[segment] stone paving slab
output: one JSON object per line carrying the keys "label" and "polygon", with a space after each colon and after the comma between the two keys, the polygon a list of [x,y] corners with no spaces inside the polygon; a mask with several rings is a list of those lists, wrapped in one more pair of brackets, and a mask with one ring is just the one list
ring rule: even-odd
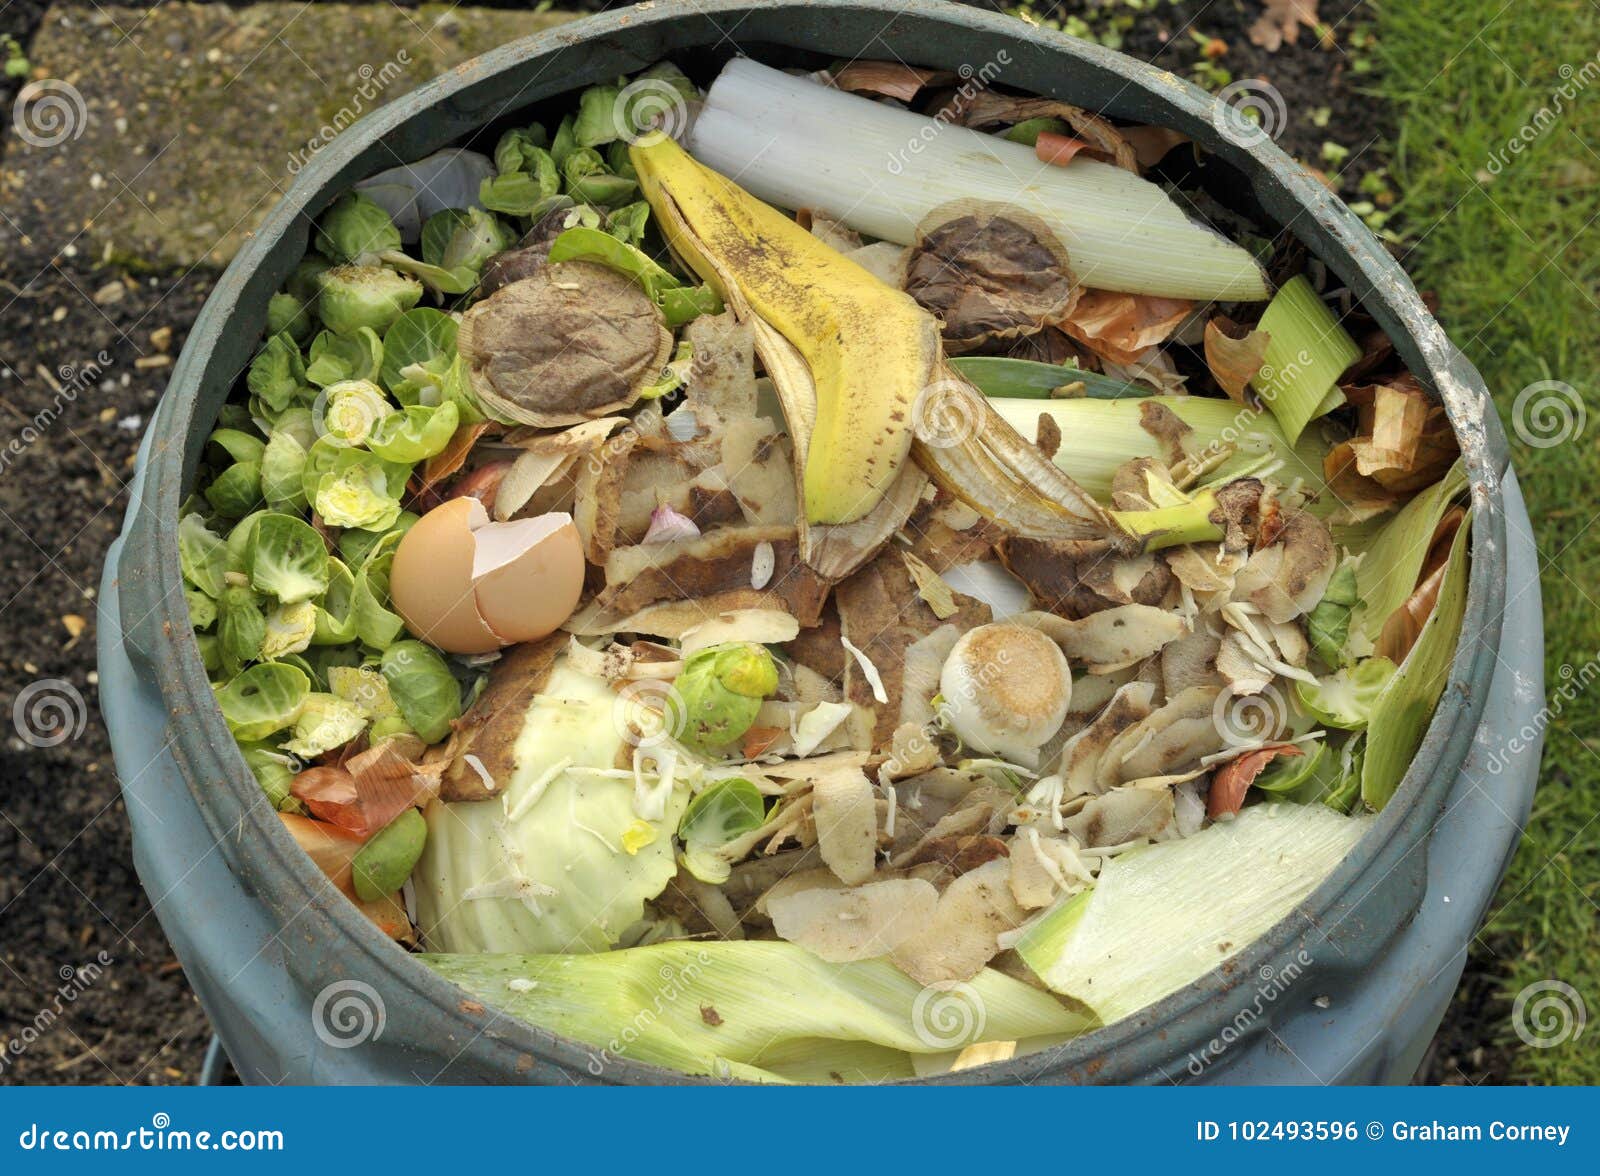
{"label": "stone paving slab", "polygon": [[171,2],[153,7],[56,7],[48,13],[29,51],[35,70],[31,101],[19,102],[0,162],[0,236],[21,232],[37,240],[76,240],[76,249],[139,269],[226,263],[288,185],[311,141],[488,49],[572,19],[573,14],[429,5],[407,10],[388,5],[263,3],[241,8]]}

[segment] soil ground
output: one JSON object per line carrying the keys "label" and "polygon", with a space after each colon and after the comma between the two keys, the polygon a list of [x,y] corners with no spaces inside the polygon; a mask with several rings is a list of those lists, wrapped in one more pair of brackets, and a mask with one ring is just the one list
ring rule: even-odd
{"label": "soil ground", "polygon": [[[28,239],[0,221],[0,436],[18,435],[37,414],[61,402],[60,418],[0,469],[0,615],[6,640],[0,660],[0,700],[8,715],[20,694],[39,681],[53,682],[75,736],[41,749],[24,741],[13,725],[0,738],[0,1083],[188,1083],[196,1080],[210,1032],[152,913],[131,866],[127,824],[98,710],[95,681],[96,587],[106,546],[120,526],[132,456],[187,330],[218,274],[211,266],[134,275],[66,239]],[[1179,3],[1121,0],[1102,4],[1034,5],[1033,16],[1053,20],[1216,88],[1228,79],[1263,77],[1285,96],[1289,116],[1278,141],[1293,154],[1332,173],[1331,180],[1351,200],[1378,195],[1389,128],[1383,104],[1361,90],[1363,10],[1348,0],[1324,0],[1322,14],[1339,46],[1323,46],[1309,32],[1271,55],[1251,45],[1244,32],[1261,10],[1256,0]],[[1504,1058],[1480,1048],[1476,1026],[1491,988],[1468,979],[1421,1078],[1429,1082],[1504,1078]],[[13,0],[0,11],[0,56],[9,35],[25,52],[47,6],[39,0]],[[78,994],[70,970],[95,963],[102,951],[112,962]],[[35,1030],[25,1049],[7,1054],[5,1037],[20,1036],[26,1026]],[[0,82],[5,119],[20,81]]]}

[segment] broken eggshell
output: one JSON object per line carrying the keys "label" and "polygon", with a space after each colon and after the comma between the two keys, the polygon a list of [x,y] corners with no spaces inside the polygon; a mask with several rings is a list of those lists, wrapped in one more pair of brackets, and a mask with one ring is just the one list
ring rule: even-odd
{"label": "broken eggshell", "polygon": [[451,500],[429,512],[407,532],[396,553],[391,574],[391,600],[412,634],[450,653],[476,654],[543,637],[558,628],[575,610],[584,584],[584,562],[580,539],[569,514],[555,513],[494,524],[477,498],[465,497]]}

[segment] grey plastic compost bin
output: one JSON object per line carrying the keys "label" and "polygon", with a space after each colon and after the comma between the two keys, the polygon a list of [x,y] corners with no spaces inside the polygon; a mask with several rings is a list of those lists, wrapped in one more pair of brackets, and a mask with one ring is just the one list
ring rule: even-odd
{"label": "grey plastic compost bin", "polygon": [[[1448,341],[1399,267],[1341,202],[1269,142],[1242,148],[1217,132],[1212,98],[1169,73],[1092,45],[953,4],[900,0],[814,0],[805,4],[699,0],[641,5],[574,23],[499,49],[372,113],[317,155],[228,269],[199,317],[144,443],[125,527],[104,571],[99,684],[133,831],[135,863],[159,917],[230,1057],[246,1082],[680,1082],[684,1077],[623,1059],[592,1074],[589,1049],[483,1008],[390,943],[339,896],[283,830],[238,754],[209,692],[180,589],[175,530],[205,436],[262,334],[267,301],[305,251],[311,218],[359,178],[530,116],[544,102],[670,56],[705,81],[728,56],[743,52],[773,64],[816,66],[841,57],[893,58],[967,73],[999,59],[1004,83],[1136,121],[1176,126],[1214,155],[1229,198],[1292,230],[1377,316],[1410,368],[1443,396],[1470,469],[1475,520],[1465,632],[1439,712],[1401,789],[1355,852],[1291,917],[1224,966],[1136,1016],[1046,1053],[960,1073],[956,1082],[1389,1082],[1409,1079],[1460,976],[1468,944],[1514,849],[1534,791],[1542,684],[1542,632],[1534,544],[1503,436],[1480,377]],[[383,1020],[360,1046],[341,1048],[314,1027],[313,1009],[358,982],[382,999]]]}

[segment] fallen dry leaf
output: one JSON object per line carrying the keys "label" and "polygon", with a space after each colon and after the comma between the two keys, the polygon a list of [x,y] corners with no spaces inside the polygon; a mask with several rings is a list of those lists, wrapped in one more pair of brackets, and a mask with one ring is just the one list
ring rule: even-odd
{"label": "fallen dry leaf", "polygon": [[1263,13],[1250,27],[1248,35],[1251,42],[1269,52],[1275,52],[1286,42],[1292,44],[1297,42],[1300,27],[1314,28],[1320,23],[1317,11],[1318,0],[1266,0]]}

